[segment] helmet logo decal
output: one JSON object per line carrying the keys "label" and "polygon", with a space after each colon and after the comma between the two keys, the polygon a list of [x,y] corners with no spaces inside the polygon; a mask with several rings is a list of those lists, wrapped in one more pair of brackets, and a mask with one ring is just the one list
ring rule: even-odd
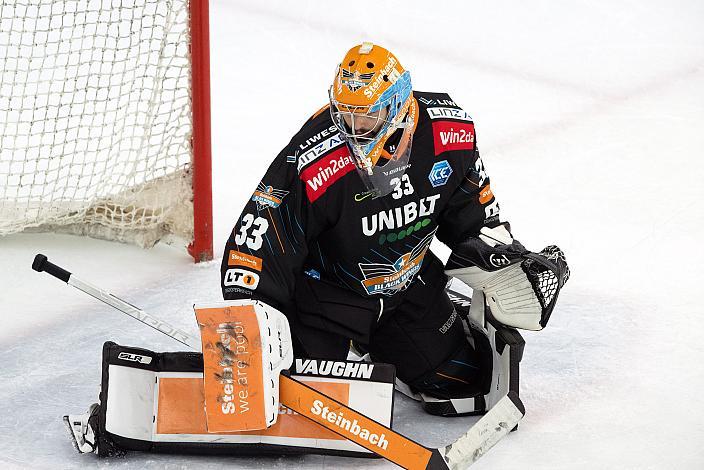
{"label": "helmet logo decal", "polygon": [[341,69],[342,77],[341,83],[346,86],[350,91],[354,92],[363,86],[367,86],[373,77],[376,72],[364,73],[360,73],[359,71],[351,72],[345,69]]}
{"label": "helmet logo decal", "polygon": [[387,63],[381,71],[381,72],[364,90],[364,94],[366,97],[371,99],[379,88],[384,80],[385,76],[392,84],[400,77],[400,73],[396,70],[394,68],[397,63],[397,61],[394,57],[390,57]]}

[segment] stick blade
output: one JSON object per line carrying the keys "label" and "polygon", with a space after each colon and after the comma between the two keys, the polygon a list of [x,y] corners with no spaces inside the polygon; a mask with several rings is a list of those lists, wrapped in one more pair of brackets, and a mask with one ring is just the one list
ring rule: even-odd
{"label": "stick blade", "polygon": [[483,417],[462,436],[453,443],[438,450],[446,465],[451,470],[459,470],[466,469],[482,456],[512,430],[524,416],[526,410],[516,392],[511,391],[491,408]]}

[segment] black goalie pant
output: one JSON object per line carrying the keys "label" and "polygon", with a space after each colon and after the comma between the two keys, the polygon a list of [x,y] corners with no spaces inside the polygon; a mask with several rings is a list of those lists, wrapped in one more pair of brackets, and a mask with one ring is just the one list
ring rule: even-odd
{"label": "black goalie pant", "polygon": [[351,341],[369,353],[373,361],[394,364],[399,378],[413,389],[443,398],[467,397],[481,393],[491,368],[466,338],[462,322],[445,291],[447,279],[440,261],[428,252],[423,268],[412,284],[404,291],[392,297],[364,298],[334,283],[313,279],[305,275],[298,280],[296,288],[296,312],[286,312],[291,324],[295,357],[346,360]]}

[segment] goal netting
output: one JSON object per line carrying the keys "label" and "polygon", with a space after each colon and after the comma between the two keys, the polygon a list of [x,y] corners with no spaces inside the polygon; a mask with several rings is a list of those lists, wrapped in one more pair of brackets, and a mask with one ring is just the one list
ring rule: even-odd
{"label": "goal netting", "polygon": [[194,214],[192,182],[194,155],[192,141],[193,133],[191,35],[189,0],[0,0],[0,236],[27,230],[69,232],[149,246],[164,238],[194,240]]}

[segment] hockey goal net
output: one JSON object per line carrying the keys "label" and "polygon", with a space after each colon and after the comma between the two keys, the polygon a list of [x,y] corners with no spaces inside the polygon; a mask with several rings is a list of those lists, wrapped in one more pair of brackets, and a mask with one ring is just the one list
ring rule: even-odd
{"label": "hockey goal net", "polygon": [[208,0],[0,0],[0,236],[23,231],[51,231],[72,233],[151,246],[160,240],[185,240],[196,261],[212,259],[212,224],[210,162],[208,15]]}

